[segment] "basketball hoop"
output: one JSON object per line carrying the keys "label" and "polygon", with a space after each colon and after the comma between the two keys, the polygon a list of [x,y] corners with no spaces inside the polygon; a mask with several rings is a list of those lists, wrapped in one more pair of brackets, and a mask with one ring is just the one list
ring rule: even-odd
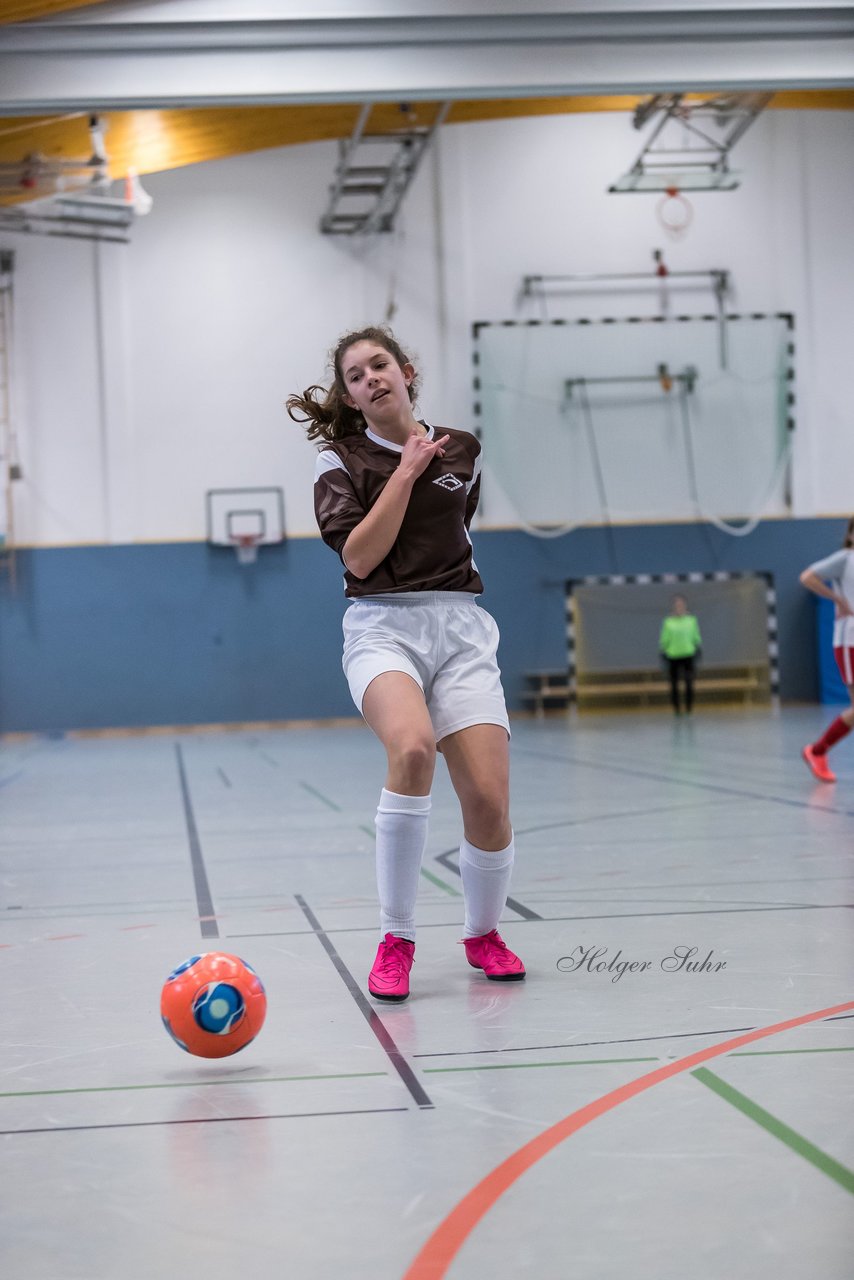
{"label": "basketball hoop", "polygon": [[238,563],[243,566],[255,563],[257,556],[257,552],[261,539],[259,534],[236,534],[232,540],[236,551]]}
{"label": "basketball hoop", "polygon": [[693,220],[693,207],[686,197],[681,193],[676,185],[666,188],[665,193],[659,201],[656,207],[656,215],[661,225],[671,238],[677,239],[684,235]]}

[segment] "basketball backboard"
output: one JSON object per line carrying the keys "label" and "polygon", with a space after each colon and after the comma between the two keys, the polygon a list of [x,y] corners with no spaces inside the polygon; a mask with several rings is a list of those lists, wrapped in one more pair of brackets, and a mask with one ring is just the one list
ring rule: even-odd
{"label": "basketball backboard", "polygon": [[207,491],[206,498],[207,541],[212,545],[235,548],[240,563],[252,563],[258,546],[279,543],[285,539],[283,491],[277,487],[248,487],[233,489],[218,489]]}

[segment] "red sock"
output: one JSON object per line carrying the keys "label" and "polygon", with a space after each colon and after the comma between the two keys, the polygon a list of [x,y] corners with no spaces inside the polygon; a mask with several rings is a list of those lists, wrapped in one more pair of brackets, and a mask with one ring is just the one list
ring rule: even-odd
{"label": "red sock", "polygon": [[851,731],[851,727],[839,716],[830,724],[823,735],[813,746],[813,752],[817,755],[823,755],[837,742],[843,738]]}

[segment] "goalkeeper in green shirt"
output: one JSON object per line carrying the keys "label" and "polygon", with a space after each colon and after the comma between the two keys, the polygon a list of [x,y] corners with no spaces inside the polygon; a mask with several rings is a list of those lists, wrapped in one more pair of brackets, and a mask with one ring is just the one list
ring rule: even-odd
{"label": "goalkeeper in green shirt", "polygon": [[670,680],[671,700],[675,714],[681,714],[680,683],[684,684],[684,708],[687,714],[691,712],[693,703],[694,662],[701,652],[701,637],[697,618],[689,613],[686,599],[678,595],[673,598],[671,613],[664,619],[661,630],[659,646],[663,658],[667,664]]}

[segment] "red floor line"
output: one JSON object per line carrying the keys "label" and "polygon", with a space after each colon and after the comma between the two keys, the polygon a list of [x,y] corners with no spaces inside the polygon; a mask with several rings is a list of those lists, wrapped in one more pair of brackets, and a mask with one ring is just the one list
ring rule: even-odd
{"label": "red floor line", "polygon": [[520,1148],[493,1170],[464,1197],[431,1235],[404,1275],[403,1280],[442,1280],[460,1249],[480,1221],[499,1199],[525,1172],[567,1138],[600,1116],[659,1083],[742,1046],[799,1026],[853,1010],[854,1000],[761,1028],[708,1047],[650,1072],[604,1095],[569,1115]]}

